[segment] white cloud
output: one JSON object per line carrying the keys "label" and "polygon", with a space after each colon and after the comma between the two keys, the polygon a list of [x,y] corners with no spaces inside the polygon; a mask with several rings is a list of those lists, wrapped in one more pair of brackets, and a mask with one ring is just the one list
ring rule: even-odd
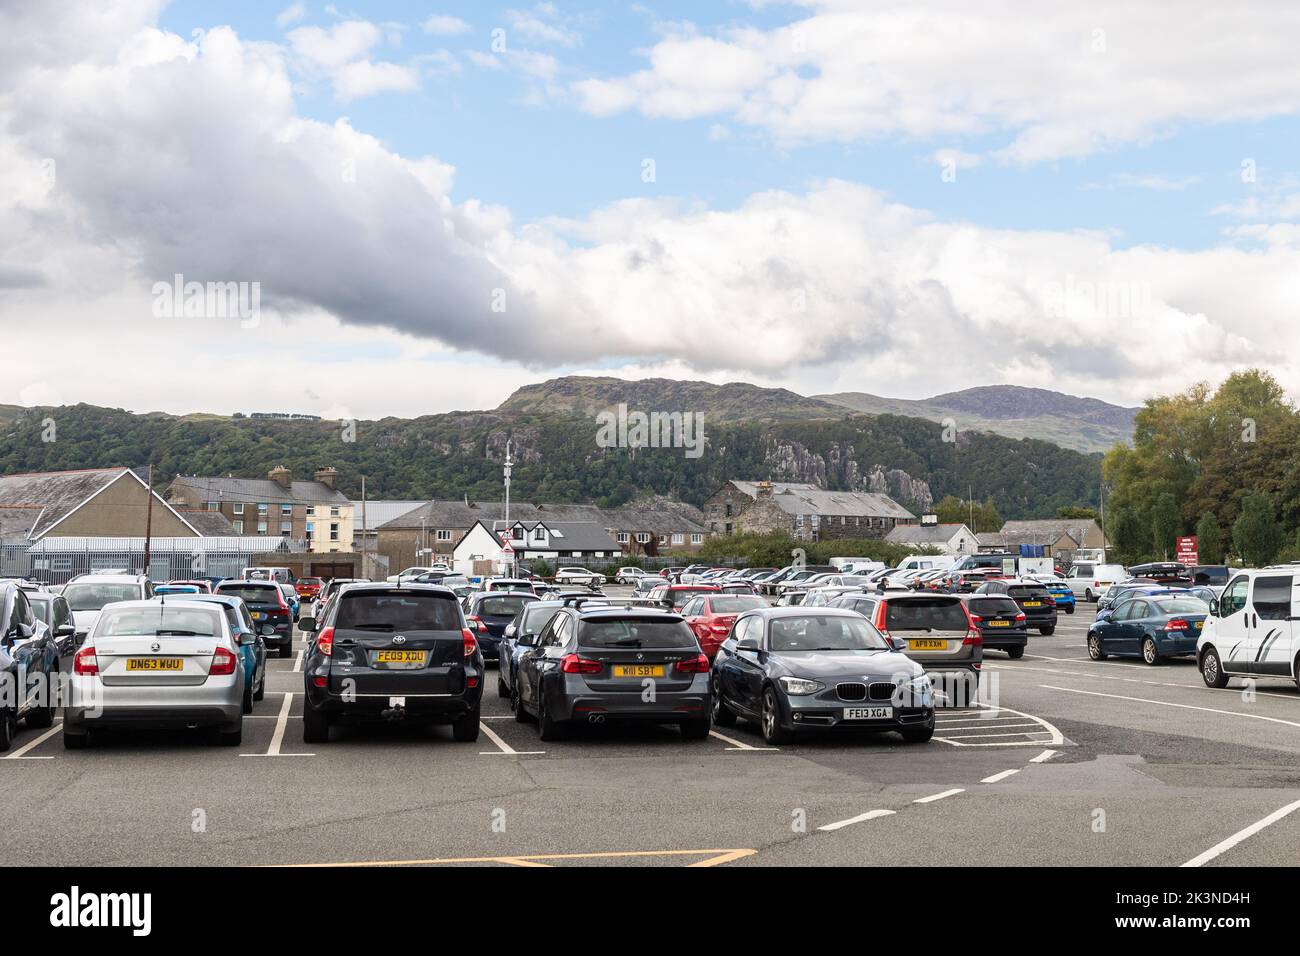
{"label": "white cloud", "polygon": [[472,27],[469,23],[457,17],[446,15],[433,15],[424,21],[421,26],[426,34],[441,36],[449,36],[460,35],[471,31]]}
{"label": "white cloud", "polygon": [[328,29],[312,26],[295,29],[287,35],[294,52],[313,65],[328,70],[336,69],[367,54],[383,37],[379,27],[367,21],[349,20],[335,24]]}
{"label": "white cloud", "polygon": [[1030,4],[1011,0],[938,0],[922,5],[899,0],[864,5],[856,0],[803,0],[811,15],[774,30],[728,27],[704,36],[693,24],[675,25],[649,50],[647,68],[624,76],[590,77],[574,84],[585,109],[598,116],[635,109],[649,116],[679,119],[722,115],[766,132],[783,145],[862,140],[898,135],[928,139],[997,134],[1004,140],[996,155],[1005,162],[1028,163],[1082,156],[1123,144],[1147,142],[1184,123],[1248,120],[1300,113],[1300,8],[1287,0],[1265,0],[1199,7],[1195,16],[1174,16],[1165,0],[1111,0],[1085,5]]}
{"label": "white cloud", "polygon": [[582,38],[580,33],[566,25],[557,8],[552,3],[541,3],[529,10],[510,9],[506,11],[505,18],[510,30],[515,34],[531,42],[554,44],[569,47],[575,47],[581,44]]}
{"label": "white cloud", "polygon": [[293,24],[301,21],[306,15],[306,8],[303,2],[296,2],[283,10],[276,18],[276,25],[282,29]]}
{"label": "white cloud", "polygon": [[343,103],[385,92],[409,92],[419,89],[420,82],[418,69],[386,62],[356,61],[345,65],[336,72],[334,79],[336,95]]}

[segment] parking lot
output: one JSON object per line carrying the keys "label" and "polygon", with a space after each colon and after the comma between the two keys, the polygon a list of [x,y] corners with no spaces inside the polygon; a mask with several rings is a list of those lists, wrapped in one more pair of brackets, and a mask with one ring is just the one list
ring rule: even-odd
{"label": "parking lot", "polygon": [[447,727],[429,731],[382,726],[341,731],[330,744],[303,745],[301,657],[270,660],[266,695],[247,719],[241,747],[216,747],[185,733],[122,733],[86,751],[64,751],[58,723],[44,732],[24,729],[0,763],[0,780],[13,825],[41,840],[5,843],[0,859],[6,865],[482,863],[521,866],[614,863],[633,865],[942,864],[1242,865],[1287,863],[1300,839],[1300,813],[1278,814],[1295,803],[1300,785],[1300,696],[1290,682],[1261,682],[1252,698],[1238,686],[1207,690],[1190,659],[1150,667],[1135,661],[1090,662],[1083,642],[1093,606],[1084,604],[1049,637],[1034,636],[1023,660],[990,651],[984,659],[985,706],[942,711],[930,743],[906,746],[896,734],[808,737],[775,749],[746,721],[696,742],[683,741],[675,728],[593,727],[564,742],[541,743],[534,725],[517,723],[488,675],[479,741],[455,744]]}

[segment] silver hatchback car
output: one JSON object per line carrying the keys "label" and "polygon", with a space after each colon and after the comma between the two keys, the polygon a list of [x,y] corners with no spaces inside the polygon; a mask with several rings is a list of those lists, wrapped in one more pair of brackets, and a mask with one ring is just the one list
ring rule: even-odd
{"label": "silver hatchback car", "polygon": [[186,602],[129,601],[105,605],[91,633],[74,656],[68,702],[65,708],[63,738],[66,749],[85,748],[93,730],[112,727],[131,728],[209,727],[220,744],[231,746],[241,743],[244,672],[239,637],[233,635],[219,607]]}

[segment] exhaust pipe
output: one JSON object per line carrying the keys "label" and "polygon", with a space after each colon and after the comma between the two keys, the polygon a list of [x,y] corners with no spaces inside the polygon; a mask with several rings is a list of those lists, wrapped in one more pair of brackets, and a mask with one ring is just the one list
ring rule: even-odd
{"label": "exhaust pipe", "polygon": [[590,724],[603,724],[605,721],[605,715],[600,713],[594,713],[589,715],[588,719]]}

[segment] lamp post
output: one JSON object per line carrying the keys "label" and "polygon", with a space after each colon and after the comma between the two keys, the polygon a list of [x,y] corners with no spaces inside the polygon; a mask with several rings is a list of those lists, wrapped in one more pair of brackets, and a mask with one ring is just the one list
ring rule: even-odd
{"label": "lamp post", "polygon": [[[508,439],[506,446],[505,456],[503,464],[504,498],[504,513],[505,535],[510,536],[510,491],[513,462],[512,457],[512,441]],[[517,554],[512,551],[510,572],[512,577],[517,573]]]}

